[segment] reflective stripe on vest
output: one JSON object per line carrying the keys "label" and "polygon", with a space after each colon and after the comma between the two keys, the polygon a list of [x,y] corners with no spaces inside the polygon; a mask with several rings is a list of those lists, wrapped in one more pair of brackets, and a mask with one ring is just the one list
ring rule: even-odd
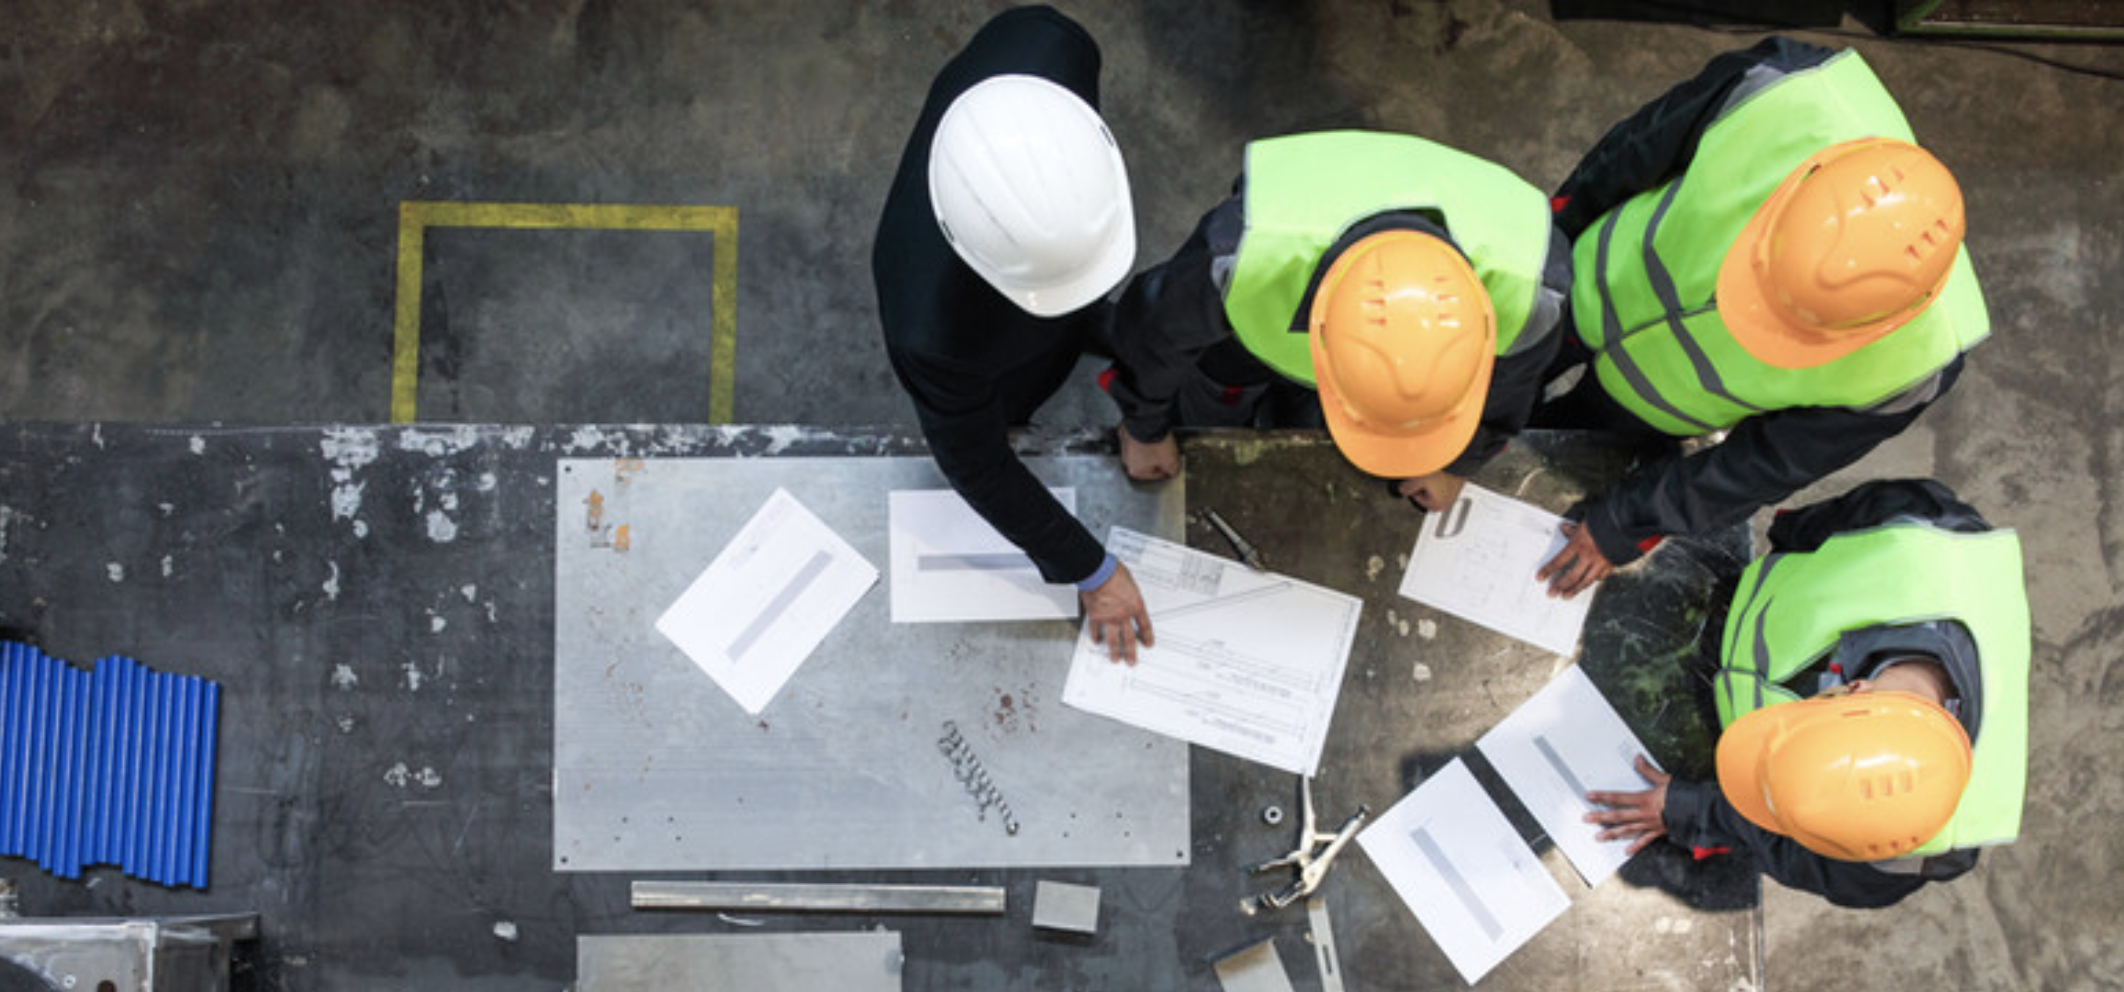
{"label": "reflective stripe on vest", "polygon": [[1224,303],[1226,314],[1243,346],[1279,373],[1311,387],[1315,382],[1305,322],[1296,312],[1322,256],[1352,225],[1377,214],[1401,209],[1435,214],[1489,292],[1497,326],[1496,354],[1506,355],[1533,311],[1552,229],[1546,195],[1503,167],[1416,136],[1340,130],[1267,139],[1248,144],[1245,171],[1245,221]]}
{"label": "reflective stripe on vest", "polygon": [[1753,413],[1804,406],[1869,407],[1916,385],[1989,334],[1989,319],[1966,249],[1959,251],[1942,293],[1925,312],[1899,329],[1841,358],[1812,368],[1782,369],[1756,360],[1729,335],[1716,310],[1715,291],[1719,267],[1749,218],[1794,167],[1826,146],[1865,136],[1913,138],[1900,110],[1856,52],[1845,51],[1820,65],[1779,78],[1731,106],[1707,129],[1684,176],[1632,198],[1602,217],[1574,246],[1573,311],[1578,333],[1596,354],[1594,369],[1608,393],[1651,426],[1670,434],[1691,435],[1728,427]]}
{"label": "reflective stripe on vest", "polygon": [[2030,623],[2018,536],[2010,529],[1963,535],[1912,521],[1832,537],[1814,552],[1768,555],[1744,571],[1724,632],[1720,667],[1712,689],[1723,727],[1761,707],[1800,698],[1784,684],[1830,653],[1843,633],[1875,626],[1953,619],[1967,627],[1977,648],[1982,712],[1970,781],[1950,823],[1912,856],[2011,841],[2018,835],[2026,773],[2028,680],[2031,648]]}

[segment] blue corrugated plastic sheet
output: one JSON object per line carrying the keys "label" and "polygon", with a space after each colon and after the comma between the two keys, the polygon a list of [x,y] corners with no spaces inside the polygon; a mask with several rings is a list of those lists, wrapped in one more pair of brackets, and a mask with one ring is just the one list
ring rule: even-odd
{"label": "blue corrugated plastic sheet", "polygon": [[85,865],[112,864],[134,877],[170,886],[207,887],[219,685],[203,679],[155,673],[132,659],[112,655],[85,672],[25,644],[0,641],[0,855],[28,857],[58,877],[79,878]]}

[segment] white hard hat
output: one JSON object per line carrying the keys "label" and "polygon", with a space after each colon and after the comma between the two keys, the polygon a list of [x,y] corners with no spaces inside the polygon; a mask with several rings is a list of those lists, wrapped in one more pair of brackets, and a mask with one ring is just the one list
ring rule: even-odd
{"label": "white hard hat", "polygon": [[1096,111],[1071,91],[1045,78],[1006,74],[986,79],[961,94],[946,110],[936,130],[927,172],[931,201],[944,236],[962,260],[994,288],[1031,314],[1050,318],[1074,311],[1105,295],[1123,279],[1134,261],[1135,237],[1129,185],[1118,147]]}

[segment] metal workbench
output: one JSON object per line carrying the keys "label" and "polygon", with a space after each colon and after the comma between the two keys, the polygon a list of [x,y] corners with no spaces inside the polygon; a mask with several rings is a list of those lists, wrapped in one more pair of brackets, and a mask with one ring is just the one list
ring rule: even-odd
{"label": "metal workbench", "polygon": [[[0,859],[0,874],[18,878],[24,915],[109,917],[257,912],[262,940],[236,967],[239,989],[560,988],[575,980],[577,936],[893,930],[901,935],[905,989],[1218,988],[1209,959],[1253,939],[1273,938],[1298,990],[1318,989],[1302,907],[1248,916],[1238,905],[1277,879],[1242,875],[1241,865],[1288,850],[1293,826],[1263,823],[1265,806],[1295,810],[1295,777],[1197,748],[1188,757],[1193,842],[1185,866],[742,872],[742,879],[1002,885],[1011,905],[1003,916],[646,913],[629,908],[629,882],[661,873],[555,871],[553,837],[556,464],[569,458],[918,457],[921,440],[903,431],[780,427],[222,427],[28,424],[0,428],[0,625],[79,665],[115,653],[224,686],[211,883],[204,892],[163,889],[100,868],[78,883],[48,878],[24,862]],[[1761,986],[1759,883],[1747,867],[1656,845],[1602,886],[1587,890],[1474,752],[1474,740],[1560,671],[1567,661],[1400,598],[1394,592],[1423,518],[1310,434],[1194,436],[1186,441],[1188,507],[1211,505],[1266,553],[1274,569],[1364,598],[1363,615],[1315,793],[1330,823],[1362,801],[1381,811],[1451,759],[1466,758],[1572,898],[1571,909],[1483,981],[1482,988],[1728,988]],[[1669,770],[1700,775],[1708,768],[1710,718],[1695,677],[1748,551],[1744,528],[1707,540],[1675,540],[1606,583],[1588,621],[1581,664]],[[1461,980],[1371,864],[1353,847],[1323,887],[1350,989],[1456,988]],[[1587,436],[1527,435],[1475,481],[1555,510],[1649,457]],[[1043,879],[1100,888],[1099,930],[1087,937],[1031,928],[1034,886]],[[1029,455],[1103,451],[1103,437],[1032,435],[1020,440]],[[1226,555],[1224,540],[1190,512],[1184,534],[1193,546]]]}

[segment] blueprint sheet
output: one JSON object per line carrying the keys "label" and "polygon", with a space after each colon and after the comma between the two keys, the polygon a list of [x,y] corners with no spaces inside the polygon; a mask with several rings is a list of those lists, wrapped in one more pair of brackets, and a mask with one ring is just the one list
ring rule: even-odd
{"label": "blueprint sheet", "polygon": [[1568,599],[1548,597],[1546,585],[1534,579],[1538,569],[1563,547],[1564,539],[1558,528],[1562,518],[1543,509],[1474,485],[1467,485],[1453,507],[1427,515],[1399,591],[1400,595],[1564,656],[1573,655],[1597,586]]}
{"label": "blueprint sheet", "polygon": [[1156,646],[1141,649],[1136,666],[1115,663],[1087,629],[1080,634],[1062,699],[1072,707],[1308,777],[1316,770],[1338,696],[1362,604],[1358,598],[1278,574],[1254,571],[1235,562],[1116,526],[1108,540],[1108,550],[1126,563],[1144,596],[1152,621]]}

